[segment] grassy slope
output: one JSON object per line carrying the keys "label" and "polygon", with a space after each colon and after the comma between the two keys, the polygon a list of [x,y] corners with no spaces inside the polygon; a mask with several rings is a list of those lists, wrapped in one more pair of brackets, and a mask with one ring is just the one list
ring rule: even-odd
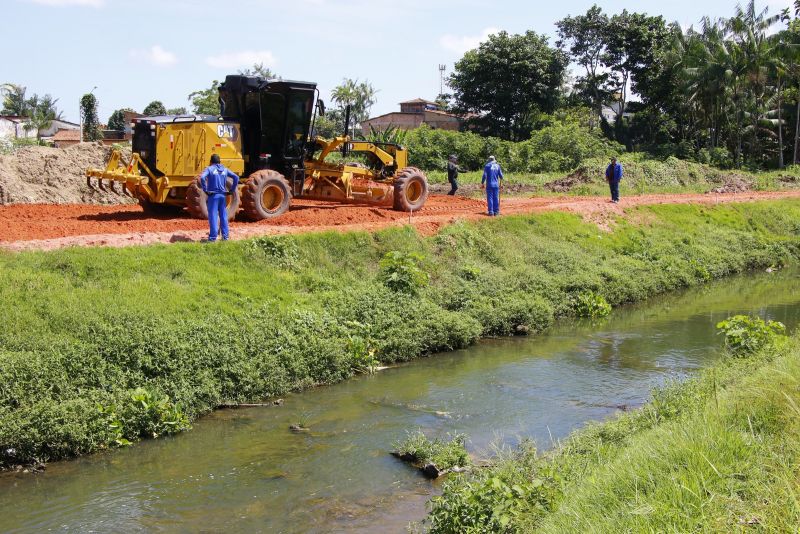
{"label": "grassy slope", "polygon": [[[469,482],[459,480],[446,487],[445,498],[434,505],[434,532],[498,530],[557,532],[731,532],[754,528],[760,531],[794,532],[800,524],[800,480],[797,475],[800,464],[800,338],[794,338],[775,349],[771,348],[747,360],[728,360],[691,380],[656,393],[653,401],[642,409],[576,432],[551,454],[539,458],[533,449],[523,450]],[[518,487],[526,492],[504,494],[490,490],[493,479],[502,481],[501,487]]]}
{"label": "grassy slope", "polygon": [[791,532],[800,526],[800,375],[800,346],[796,339],[791,349],[763,367],[743,366],[748,372],[732,372],[730,380],[719,384],[717,394],[689,409],[685,415],[629,438],[621,447],[606,454],[607,458],[589,468],[580,480],[565,488],[566,497],[555,514],[547,518],[541,526],[543,532],[573,532],[577,530],[622,531],[637,532],[710,530],[720,532],[732,532],[749,526],[772,532]]}
{"label": "grassy slope", "polygon": [[[185,244],[122,249],[81,249],[0,255],[0,299],[4,304],[4,328],[0,333],[0,466],[60,458],[112,446],[117,441],[161,434],[180,428],[181,412],[191,419],[223,403],[258,399],[347,378],[364,367],[364,346],[374,348],[382,361],[404,360],[468,345],[482,335],[508,335],[520,328],[534,332],[547,327],[555,317],[571,313],[571,296],[595,290],[614,305],[748,269],[778,263],[800,252],[800,208],[788,201],[708,208],[693,206],[657,206],[638,209],[632,216],[644,224],[622,223],[609,235],[569,214],[551,213],[451,225],[432,238],[422,238],[409,228],[367,233],[301,235],[213,245]],[[396,294],[380,283],[378,262],[387,251],[420,251],[431,283],[417,295]],[[136,388],[146,388],[153,398],[144,400]]]}
{"label": "grassy slope", "polygon": [[[620,159],[625,171],[625,176],[620,186],[622,195],[636,195],[640,194],[705,192],[723,185],[728,178],[737,177],[752,183],[752,188],[758,190],[775,190],[796,187],[800,179],[800,168],[790,167],[782,171],[774,171],[753,173],[745,171],[722,170],[706,165],[672,158],[662,161],[646,157],[642,154],[624,154]],[[583,173],[590,181],[576,185],[568,193],[552,193],[544,185],[564,177],[572,173],[554,172],[533,174],[506,172],[507,185],[520,184],[532,187],[537,194],[574,195],[606,195],[608,191],[604,178],[604,171],[608,162],[604,159],[593,158],[585,161],[578,167],[577,172]],[[460,174],[459,179],[461,184],[479,184],[483,173],[476,171]],[[432,183],[447,183],[446,171],[435,170],[427,173]]]}

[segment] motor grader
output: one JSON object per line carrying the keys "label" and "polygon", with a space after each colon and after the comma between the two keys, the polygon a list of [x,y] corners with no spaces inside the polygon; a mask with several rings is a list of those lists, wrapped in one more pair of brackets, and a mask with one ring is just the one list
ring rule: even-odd
{"label": "motor grader", "polygon": [[[227,197],[227,217],[232,220],[240,209],[249,220],[260,220],[275,217],[287,211],[293,197],[346,202],[360,202],[391,205],[398,211],[418,211],[424,204],[428,194],[428,179],[420,169],[408,166],[408,151],[401,145],[354,140],[348,135],[349,107],[343,135],[330,140],[312,136],[317,116],[325,112],[315,83],[265,79],[257,76],[229,75],[219,89],[220,116],[191,115],[143,117],[134,120],[132,126],[132,157],[125,163],[120,152],[114,150],[105,169],[87,169],[87,184],[106,190],[106,184],[116,192],[115,184],[121,184],[122,192],[137,199],[144,210],[162,212],[186,208],[194,217],[207,218],[206,195],[200,186],[199,175],[208,164],[212,154],[218,154],[223,164],[241,177],[239,188]],[[342,152],[342,164],[325,161],[336,152]],[[363,162],[346,162],[351,154],[361,155]]]}

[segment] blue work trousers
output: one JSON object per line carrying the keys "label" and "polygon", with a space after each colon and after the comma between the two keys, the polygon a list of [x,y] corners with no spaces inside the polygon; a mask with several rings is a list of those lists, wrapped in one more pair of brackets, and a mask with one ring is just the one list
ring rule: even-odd
{"label": "blue work trousers", "polygon": [[500,213],[499,198],[499,187],[486,187],[487,205],[487,213],[490,215],[497,215]]}
{"label": "blue work trousers", "polygon": [[220,225],[223,240],[229,239],[229,228],[226,205],[226,195],[223,193],[213,193],[208,195],[207,203],[209,227],[209,241],[215,241],[220,233]]}
{"label": "blue work trousers", "polygon": [[619,180],[609,179],[609,183],[612,201],[619,201]]}

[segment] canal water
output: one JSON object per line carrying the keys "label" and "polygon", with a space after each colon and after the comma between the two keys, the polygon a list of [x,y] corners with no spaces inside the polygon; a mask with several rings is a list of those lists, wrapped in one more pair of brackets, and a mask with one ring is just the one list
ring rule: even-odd
{"label": "canal water", "polygon": [[[606,419],[621,409],[635,408],[646,401],[652,388],[670,379],[682,378],[718,359],[722,342],[714,324],[735,313],[749,313],[784,322],[791,331],[800,319],[800,272],[793,270],[732,278],[678,294],[656,298],[644,304],[620,308],[602,323],[563,321],[543,336],[484,341],[469,349],[439,355],[335,385],[288,396],[282,406],[218,411],[196,422],[193,430],[171,438],[143,442],[129,448],[49,465],[45,472],[37,475],[11,473],[0,476],[0,532],[404,532],[407,522],[424,518],[426,501],[439,487],[388,454],[393,444],[411,430],[420,429],[431,437],[464,432],[469,437],[468,448],[475,458],[488,458],[500,447],[512,447],[530,436],[543,450],[589,421]],[[291,433],[290,424],[303,421],[311,430],[306,433]]]}

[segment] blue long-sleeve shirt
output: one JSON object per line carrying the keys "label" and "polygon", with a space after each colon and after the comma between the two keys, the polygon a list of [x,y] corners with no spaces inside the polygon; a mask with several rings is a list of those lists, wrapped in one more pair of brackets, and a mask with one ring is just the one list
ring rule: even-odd
{"label": "blue long-sleeve shirt", "polygon": [[486,185],[487,188],[499,188],[499,183],[503,178],[503,174],[500,165],[495,161],[491,161],[485,165],[481,183]]}
{"label": "blue long-sleeve shirt", "polygon": [[[201,187],[208,194],[224,194],[235,191],[238,185],[239,177],[234,173],[221,164],[213,164],[204,170],[200,177]],[[227,188],[226,183],[228,177],[232,178],[233,182],[230,190]]]}
{"label": "blue long-sleeve shirt", "polygon": [[621,180],[623,176],[623,171],[621,163],[617,163],[613,165],[609,164],[606,170],[606,176],[607,180],[612,181],[612,180],[617,182]]}

